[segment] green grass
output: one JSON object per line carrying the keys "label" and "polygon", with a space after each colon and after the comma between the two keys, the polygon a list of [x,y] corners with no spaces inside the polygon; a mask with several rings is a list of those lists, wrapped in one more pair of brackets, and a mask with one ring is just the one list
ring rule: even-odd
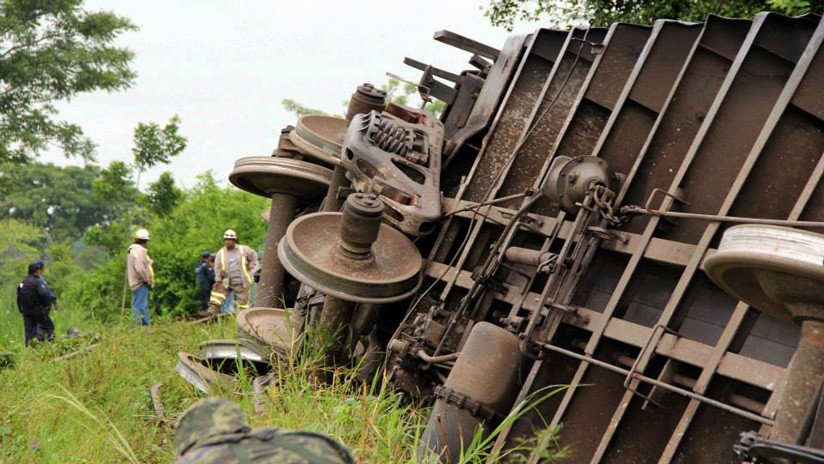
{"label": "green grass", "polygon": [[[205,340],[235,338],[236,326],[231,316],[213,324],[188,324],[159,320],[149,329],[124,324],[104,326],[84,320],[83,314],[54,313],[58,336],[57,342],[30,349],[22,349],[22,323],[18,313],[0,310],[0,348],[11,351],[15,366],[0,370],[0,463],[167,463],[173,461],[173,423],[186,408],[203,395],[179,377],[174,369],[178,350],[196,353],[199,344]],[[425,423],[427,411],[403,404],[399,395],[375,382],[373,388],[357,382],[350,371],[338,369],[330,385],[318,383],[321,356],[305,351],[298,361],[280,363],[277,367],[279,382],[267,390],[261,411],[255,414],[255,402],[261,399],[251,393],[251,379],[239,376],[238,389],[220,394],[239,404],[246,412],[253,426],[266,425],[324,433],[339,440],[351,449],[359,463],[412,463],[420,431]],[[461,462],[482,463],[494,438],[476,436],[470,451]],[[162,383],[160,390],[168,421],[160,422],[153,411],[150,389],[154,383]],[[78,339],[65,339],[64,332],[69,325],[92,330],[94,335]],[[53,359],[95,343],[96,347],[81,355],[60,362]],[[553,446],[541,453],[553,456],[555,433],[539,439]],[[529,407],[523,404],[518,410],[524,411]]]}
{"label": "green grass", "polygon": [[[97,328],[96,336],[70,340],[60,336],[54,344],[44,344],[34,349],[14,349],[15,366],[0,371],[0,463],[99,463],[122,462],[167,463],[173,460],[173,429],[155,418],[150,392],[151,385],[162,382],[161,395],[169,420],[174,421],[186,407],[203,395],[180,378],[174,369],[177,351],[196,352],[198,344],[205,340],[234,337],[237,327],[230,317],[219,323],[206,325],[159,321],[149,329],[120,325]],[[311,365],[318,359],[307,358],[298,364],[279,365],[281,382],[267,392],[262,414],[256,414],[249,380],[241,381],[239,390],[221,393],[241,405],[254,425],[270,425],[325,433],[344,442],[361,462],[402,462],[411,460],[416,435],[424,418],[420,411],[401,405],[398,395],[389,392],[365,389],[342,370],[332,384],[321,387],[315,383]],[[54,362],[54,358],[95,342],[97,346],[84,354],[64,361]],[[5,329],[23,330],[7,318],[4,327],[4,347],[9,340],[22,345],[20,338]],[[64,327],[83,320],[58,313],[54,317],[61,333]]]}

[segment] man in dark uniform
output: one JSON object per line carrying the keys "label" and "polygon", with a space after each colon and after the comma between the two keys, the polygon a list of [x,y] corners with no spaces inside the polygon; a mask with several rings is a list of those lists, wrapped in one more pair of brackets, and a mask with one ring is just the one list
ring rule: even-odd
{"label": "man in dark uniform", "polygon": [[18,309],[23,316],[25,332],[25,343],[27,347],[32,339],[36,338],[42,341],[47,340],[52,342],[54,335],[54,325],[48,314],[57,300],[43,277],[44,265],[43,261],[38,260],[28,266],[28,274],[18,286],[17,293],[17,299]]}
{"label": "man in dark uniform", "polygon": [[212,265],[213,261],[213,258],[210,252],[206,251],[202,253],[201,261],[195,269],[199,287],[201,306],[201,311],[205,311],[208,307],[211,290],[215,282],[215,273]]}

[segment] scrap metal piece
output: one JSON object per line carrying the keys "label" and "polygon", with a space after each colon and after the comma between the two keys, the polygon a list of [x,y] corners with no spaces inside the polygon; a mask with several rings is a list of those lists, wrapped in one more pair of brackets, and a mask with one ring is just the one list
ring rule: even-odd
{"label": "scrap metal piece", "polygon": [[216,370],[225,374],[234,375],[238,373],[238,366],[244,369],[249,368],[255,373],[260,374],[269,371],[269,358],[265,353],[258,349],[252,344],[248,344],[241,340],[211,340],[201,343],[199,346],[201,358],[206,365]]}
{"label": "scrap metal piece", "polygon": [[[306,285],[324,293],[346,301],[381,304],[401,300],[411,295],[421,285],[419,273],[423,263],[420,253],[412,242],[397,230],[387,225],[368,220],[352,208],[345,209],[343,213],[313,213],[297,219],[288,227],[285,240],[281,241],[278,250],[280,259],[289,273]],[[351,194],[347,206],[353,201],[372,203],[379,201],[377,197],[361,194]],[[376,229],[369,227],[359,228],[364,223],[378,225]]]}
{"label": "scrap metal piece", "polygon": [[232,376],[218,372],[206,366],[201,358],[191,354],[183,352],[178,352],[178,362],[175,369],[183,379],[202,392],[208,395],[234,390],[235,386],[235,381]]}
{"label": "scrap metal piece", "polygon": [[300,344],[301,336],[302,321],[296,312],[277,308],[254,307],[241,311],[237,314],[238,334],[244,345],[264,356],[265,360],[269,361],[273,356],[292,357]]}
{"label": "scrap metal piece", "polygon": [[416,122],[408,122],[387,113],[372,112],[355,116],[347,132],[344,144],[344,161],[355,190],[361,192],[373,192],[379,194],[385,205],[384,214],[387,221],[405,233],[414,236],[430,233],[441,216],[440,186],[441,148],[443,141],[443,124],[423,113],[404,109]]}

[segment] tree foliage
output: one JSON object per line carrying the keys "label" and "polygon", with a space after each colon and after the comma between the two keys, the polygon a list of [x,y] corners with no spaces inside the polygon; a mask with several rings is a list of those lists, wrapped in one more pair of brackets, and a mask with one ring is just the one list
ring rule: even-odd
{"label": "tree foliage", "polygon": [[101,168],[91,165],[80,167],[60,167],[52,164],[34,163],[20,165],[8,163],[0,167],[0,219],[9,218],[21,220],[43,229],[54,240],[77,240],[82,236],[86,228],[103,220],[106,210],[106,202],[100,203],[91,193],[92,185],[101,172]]}
{"label": "tree foliage", "polygon": [[183,193],[175,184],[174,178],[170,172],[166,171],[160,175],[159,179],[149,185],[147,198],[149,209],[155,214],[162,217],[167,216],[181,200]]}
{"label": "tree foliage", "polygon": [[76,156],[86,159],[93,159],[95,146],[83,133],[79,126],[60,119],[55,103],[68,100],[79,94],[98,90],[117,91],[125,89],[132,85],[135,75],[130,66],[133,56],[131,50],[111,45],[122,32],[137,29],[128,19],[107,11],[88,11],[82,8],[84,0],[1,0],[0,6],[0,161],[29,162],[51,145],[58,145],[67,156]]}
{"label": "tree foliage", "polygon": [[42,228],[14,219],[2,219],[0,223],[0,263],[3,263],[0,267],[0,284],[4,284],[10,281],[16,282],[26,274],[27,265],[42,255],[37,246],[43,240],[44,232]]}
{"label": "tree foliage", "polygon": [[180,118],[177,114],[170,118],[168,123],[162,127],[155,122],[141,123],[135,128],[133,137],[134,145],[132,150],[136,169],[141,172],[160,164],[168,164],[172,158],[180,154],[187,147],[188,139],[180,134]]}
{"label": "tree foliage", "polygon": [[308,107],[295,100],[291,99],[281,99],[281,105],[286,111],[294,114],[298,117],[309,115],[323,115],[325,116],[329,114],[321,110]]}
{"label": "tree foliage", "polygon": [[[418,88],[412,84],[402,82],[395,78],[391,78],[380,87],[387,95],[386,101],[403,106],[410,106],[409,98],[413,95],[417,94]],[[434,99],[430,102],[424,108],[426,112],[435,117],[439,117],[445,108],[446,104],[442,101]]]}
{"label": "tree foliage", "polygon": [[791,15],[797,15],[814,11],[820,13],[824,7],[824,0],[694,0],[670,0],[662,1],[640,0],[566,0],[562,1],[542,0],[493,0],[484,9],[484,15],[493,25],[512,29],[516,21],[539,21],[551,27],[565,27],[590,23],[595,26],[607,26],[614,22],[625,22],[647,24],[662,18],[690,21],[703,21],[709,13],[731,17],[742,17],[749,18],[761,11],[772,10]]}
{"label": "tree foliage", "polygon": [[[156,313],[181,314],[198,310],[199,304],[194,270],[204,250],[217,251],[222,245],[222,235],[225,229],[232,228],[238,232],[240,242],[257,249],[262,247],[266,231],[266,223],[260,219],[260,214],[267,206],[266,200],[231,187],[221,188],[209,173],[199,177],[199,182],[194,188],[183,193],[179,203],[164,216],[151,216],[142,223],[150,230],[152,237],[149,248],[149,254],[155,262],[156,287],[151,294],[151,308]],[[89,234],[97,234],[99,240],[109,240],[105,245],[115,251],[102,265],[85,273],[81,281],[67,290],[66,297],[103,320],[120,317],[116,309],[120,300],[125,272],[125,251],[130,241],[125,232],[126,222],[123,220],[108,228],[91,228]],[[117,225],[121,233],[103,234],[114,229]]]}

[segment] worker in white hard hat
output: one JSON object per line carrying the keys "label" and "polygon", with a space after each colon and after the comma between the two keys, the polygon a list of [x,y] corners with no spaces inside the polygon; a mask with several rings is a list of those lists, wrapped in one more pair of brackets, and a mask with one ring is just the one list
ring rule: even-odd
{"label": "worker in white hard hat", "polygon": [[138,325],[149,326],[150,320],[148,298],[150,289],[154,287],[154,276],[153,263],[148,254],[149,232],[145,229],[138,229],[134,235],[134,242],[128,247],[127,268],[128,282],[132,292],[132,311],[134,320]]}
{"label": "worker in white hard hat", "polygon": [[230,292],[234,292],[235,305],[238,310],[248,309],[249,305],[250,290],[253,282],[253,276],[258,266],[258,255],[252,248],[237,243],[237,235],[234,230],[229,229],[223,234],[224,246],[217,252],[214,263],[215,281],[210,297],[209,306],[207,310],[208,315],[216,315]]}

